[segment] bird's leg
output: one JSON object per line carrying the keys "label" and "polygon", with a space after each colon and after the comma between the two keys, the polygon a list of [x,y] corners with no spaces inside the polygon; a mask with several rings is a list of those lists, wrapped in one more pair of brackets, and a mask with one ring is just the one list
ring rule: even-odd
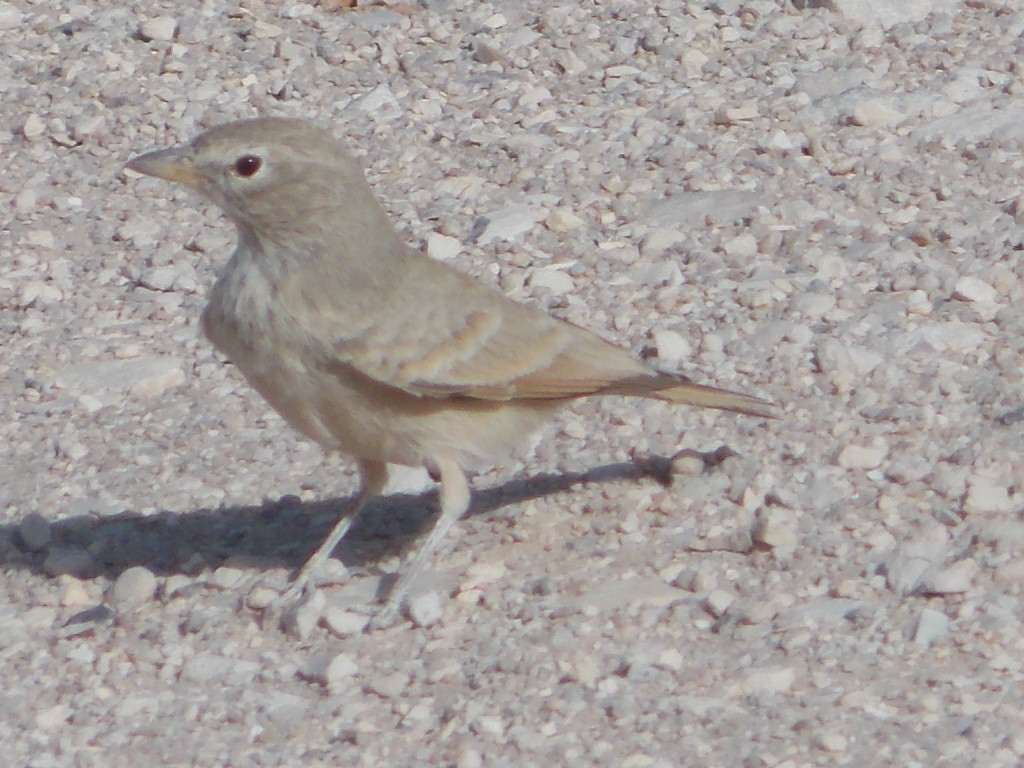
{"label": "bird's leg", "polygon": [[388,598],[387,602],[371,623],[371,628],[377,628],[389,625],[398,617],[406,594],[431,561],[441,543],[451,528],[469,508],[470,496],[468,481],[462,469],[456,462],[446,458],[436,460],[436,468],[440,475],[440,516],[427,538],[395,585]]}
{"label": "bird's leg", "polygon": [[361,460],[358,465],[360,477],[360,488],[357,495],[350,504],[322,544],[306,562],[293,580],[289,588],[281,598],[281,604],[286,605],[297,602],[306,592],[308,587],[314,583],[316,571],[331,555],[369,501],[381,494],[387,482],[387,464],[379,462]]}

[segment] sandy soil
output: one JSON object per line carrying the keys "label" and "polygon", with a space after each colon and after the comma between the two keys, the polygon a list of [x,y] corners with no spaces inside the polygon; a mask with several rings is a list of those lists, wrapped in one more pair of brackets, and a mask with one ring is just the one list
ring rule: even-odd
{"label": "sandy soil", "polygon": [[[0,384],[0,740],[9,766],[553,766],[1016,766],[1024,759],[1024,608],[1021,603],[1024,539],[1024,193],[1024,13],[1016,2],[834,0],[827,10],[768,0],[571,2],[436,0],[371,5],[204,1],[194,13],[173,2],[14,2],[0,3],[4,223],[0,232]],[[772,398],[784,413],[777,423],[622,399],[583,402],[557,419],[522,461],[476,477],[474,510],[457,528],[418,594],[419,620],[367,635],[361,610],[409,556],[435,511],[433,484],[407,471],[341,548],[336,572],[293,635],[263,624],[260,608],[320,541],[355,488],[351,465],[294,436],[197,332],[203,300],[232,246],[233,230],[215,209],[184,190],[122,172],[132,155],[188,138],[215,123],[260,114],[310,118],[346,137],[408,241],[502,289],[704,381]],[[682,452],[666,485],[643,474],[651,459]]]}

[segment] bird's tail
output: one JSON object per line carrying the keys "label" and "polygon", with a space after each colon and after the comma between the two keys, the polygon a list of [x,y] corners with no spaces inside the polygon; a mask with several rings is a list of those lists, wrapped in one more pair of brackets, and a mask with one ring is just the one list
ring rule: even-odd
{"label": "bird's tail", "polygon": [[617,394],[647,397],[670,402],[735,412],[758,417],[775,418],[777,414],[772,403],[756,397],[695,383],[682,376],[665,373],[659,376],[632,380],[628,382],[621,382],[610,391]]}

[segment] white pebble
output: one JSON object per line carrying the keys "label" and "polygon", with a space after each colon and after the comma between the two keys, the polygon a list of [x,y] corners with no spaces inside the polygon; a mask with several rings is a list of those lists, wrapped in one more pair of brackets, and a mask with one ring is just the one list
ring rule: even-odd
{"label": "white pebble", "polygon": [[22,125],[22,132],[25,137],[30,139],[38,137],[44,133],[46,129],[46,125],[39,115],[33,113],[28,115]]}
{"label": "white pebble", "polygon": [[12,30],[16,28],[21,24],[23,16],[22,12],[11,3],[5,3],[0,6],[0,31]]}
{"label": "white pebble", "polygon": [[113,585],[109,597],[112,606],[119,609],[129,609],[142,605],[151,599],[156,592],[157,584],[156,577],[149,569],[142,566],[137,566],[129,568],[122,572]]}
{"label": "white pebble", "polygon": [[143,22],[140,26],[139,31],[142,38],[147,41],[159,41],[164,42],[171,41],[174,37],[177,27],[177,22],[174,18],[167,16],[158,16]]}
{"label": "white pebble", "polygon": [[751,257],[757,255],[757,242],[754,236],[749,233],[744,233],[725,242],[723,248],[728,255],[742,257]]}
{"label": "white pebble", "polygon": [[854,108],[852,115],[854,123],[861,126],[871,128],[881,128],[897,124],[905,118],[903,114],[881,99],[873,99],[864,100]]}
{"label": "white pebble", "polygon": [[709,613],[717,618],[723,616],[736,599],[735,595],[723,589],[715,589],[708,594],[705,600],[705,605]]}
{"label": "white pebble", "polygon": [[410,682],[410,678],[407,674],[399,672],[395,672],[380,677],[374,678],[368,685],[369,690],[384,698],[397,698],[402,694]]}
{"label": "white pebble", "polygon": [[922,579],[918,591],[928,594],[962,594],[970,589],[979,570],[978,563],[972,558],[966,558],[934,573],[926,574]]}
{"label": "white pebble", "polygon": [[369,617],[361,614],[334,606],[330,606],[325,609],[323,617],[325,624],[329,631],[339,637],[345,637],[361,633],[369,623]]}
{"label": "white pebble", "polygon": [[282,619],[283,624],[288,632],[302,639],[309,637],[321,618],[326,602],[323,592],[316,588],[302,603],[289,609]]}
{"label": "white pebble", "polygon": [[754,541],[782,552],[792,552],[797,548],[798,540],[795,525],[791,515],[780,509],[772,508],[765,511],[758,519],[752,535]]}
{"label": "white pebble", "polygon": [[574,280],[563,270],[545,267],[531,269],[529,280],[532,286],[550,290],[554,295],[559,296],[572,291],[574,287]]}
{"label": "white pebble", "polygon": [[1006,487],[994,484],[990,479],[976,475],[970,479],[966,496],[964,500],[964,509],[968,514],[1005,513],[1011,512],[1014,508],[1014,504]]}
{"label": "white pebble", "polygon": [[964,301],[980,303],[993,303],[997,300],[998,295],[994,287],[976,277],[968,276],[962,276],[955,284],[953,294],[954,298]]}
{"label": "white pebble", "polygon": [[914,636],[914,642],[925,647],[931,646],[935,641],[948,635],[949,629],[949,618],[943,613],[926,607],[920,614]]}
{"label": "white pebble", "polygon": [[441,594],[431,589],[412,596],[408,599],[407,608],[409,617],[417,627],[428,627],[438,622],[443,615]]}
{"label": "white pebble", "polygon": [[350,679],[359,672],[359,668],[354,657],[347,653],[339,653],[330,660],[323,672],[323,682],[330,689],[335,692],[346,689],[350,686]]}
{"label": "white pebble", "polygon": [[888,454],[888,446],[882,445],[865,446],[852,444],[844,447],[838,457],[838,465],[844,468],[867,470],[874,469],[880,466]]}
{"label": "white pebble", "polygon": [[668,329],[660,329],[653,332],[652,336],[658,355],[659,361],[667,367],[678,367],[681,362],[686,360],[693,355],[693,345],[678,332]]}
{"label": "white pebble", "polygon": [[839,733],[835,732],[826,732],[817,737],[816,742],[817,746],[825,751],[834,753],[846,751],[848,743],[846,737]]}
{"label": "white pebble", "polygon": [[742,690],[748,694],[767,692],[782,693],[790,690],[795,680],[795,671],[789,667],[766,667],[748,671],[741,683]]}
{"label": "white pebble", "polygon": [[568,208],[559,207],[552,210],[545,219],[545,225],[551,230],[557,232],[569,231],[578,228],[584,224],[585,222]]}
{"label": "white pebble", "polygon": [[454,237],[443,235],[439,233],[433,232],[427,236],[427,252],[429,256],[441,261],[447,261],[458,255],[462,249],[459,239]]}
{"label": "white pebble", "polygon": [[482,218],[483,226],[482,230],[476,239],[476,244],[485,245],[496,240],[509,240],[530,231],[534,226],[535,222],[530,207],[524,204],[514,204],[494,212]]}

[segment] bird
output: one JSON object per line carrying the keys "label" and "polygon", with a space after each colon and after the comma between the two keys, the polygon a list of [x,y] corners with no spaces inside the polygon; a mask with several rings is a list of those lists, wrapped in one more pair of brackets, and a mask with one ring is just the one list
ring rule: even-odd
{"label": "bird", "polygon": [[372,190],[358,161],[333,133],[301,118],[260,117],[216,125],[188,142],[137,156],[125,165],[132,172],[183,184],[215,203],[237,227],[237,245],[210,291],[200,324],[206,336],[289,425],[327,450],[355,459],[360,488],[327,537],[297,572],[283,598],[300,604],[316,588],[315,575],[370,501],[384,492],[390,464],[423,467],[439,485],[440,515],[374,617],[374,627],[397,620],[408,592],[428,565],[451,528],[469,508],[471,496],[467,472],[506,461],[562,407],[579,398],[612,395],[649,398],[767,418],[775,417],[774,406],[767,400],[694,382],[680,373],[664,371],[590,331],[515,300],[404,242]]}

